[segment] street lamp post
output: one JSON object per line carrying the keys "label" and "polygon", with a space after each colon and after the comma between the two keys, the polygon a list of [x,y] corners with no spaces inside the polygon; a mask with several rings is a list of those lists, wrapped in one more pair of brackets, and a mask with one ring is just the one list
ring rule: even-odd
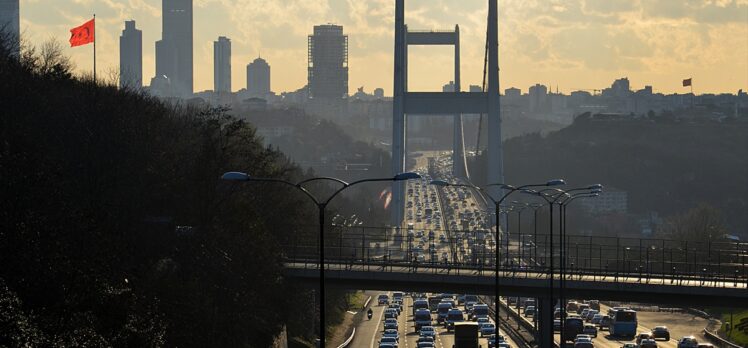
{"label": "street lamp post", "polygon": [[[535,195],[543,199],[549,205],[549,247],[550,251],[549,270],[549,294],[551,306],[550,313],[550,318],[544,318],[551,322],[547,325],[552,325],[554,318],[555,307],[554,298],[554,262],[555,254],[553,242],[553,205],[558,203],[560,220],[559,229],[560,244],[559,248],[560,276],[560,295],[563,295],[564,270],[565,264],[564,259],[564,242],[565,236],[563,232],[564,213],[562,203],[571,197],[570,192],[586,190],[601,190],[603,186],[598,184],[586,187],[576,188],[568,190],[564,190],[556,188],[551,188],[539,191],[526,189],[521,191],[524,193]],[[565,303],[561,302],[559,304],[560,309],[561,336],[563,342],[563,338],[565,307]],[[551,329],[548,339],[551,345],[553,341],[553,329]],[[552,190],[554,194],[545,193]],[[563,302],[563,297],[558,299]]]}
{"label": "street lamp post", "polygon": [[[281,179],[273,178],[263,178],[253,177],[246,173],[233,171],[235,172],[227,172],[222,175],[221,179],[229,181],[258,182],[271,182],[284,184],[295,188],[305,194],[318,207],[319,223],[319,243],[320,253],[319,282],[320,290],[319,294],[320,320],[319,347],[325,348],[325,319],[324,296],[325,292],[324,283],[325,256],[324,241],[324,229],[326,208],[332,199],[349,187],[368,182],[402,181],[422,178],[419,174],[412,172],[406,172],[387,178],[372,178],[359,180],[349,183],[340,179],[331,177],[319,177],[311,178],[295,183]],[[334,181],[342,186],[325,199],[321,200],[314,196],[304,185],[318,181]]]}
{"label": "street lamp post", "polygon": [[452,184],[443,180],[434,180],[430,182],[433,185],[445,187],[447,186],[466,187],[474,189],[481,194],[484,198],[488,198],[494,205],[496,221],[495,222],[495,237],[496,241],[495,256],[495,301],[496,321],[497,333],[499,328],[500,319],[499,312],[500,305],[499,288],[500,246],[499,242],[500,231],[499,227],[500,221],[500,205],[505,199],[515,191],[522,190],[532,187],[548,187],[552,186],[565,185],[565,181],[561,179],[548,180],[545,184],[532,184],[519,186],[517,187],[501,183],[490,184],[486,186],[497,186],[504,190],[509,190],[500,199],[496,199],[485,191],[485,189],[471,184]]}
{"label": "street lamp post", "polygon": [[[566,253],[567,249],[566,240],[566,226],[567,218],[566,214],[568,205],[575,200],[579,198],[592,197],[597,197],[602,189],[602,185],[595,185],[585,188],[574,189],[566,191],[565,199],[559,203],[561,214],[561,227],[560,231],[561,235],[561,261],[560,274],[561,276],[559,297],[560,295],[560,304],[561,326],[562,330],[565,325],[566,307],[565,289],[566,279]],[[583,190],[592,190],[590,191],[570,195],[569,192]],[[579,267],[582,265],[576,265]]]}

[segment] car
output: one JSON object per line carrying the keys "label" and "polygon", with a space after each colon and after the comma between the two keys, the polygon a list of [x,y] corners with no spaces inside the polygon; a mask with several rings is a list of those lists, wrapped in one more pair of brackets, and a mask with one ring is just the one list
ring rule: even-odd
{"label": "car", "polygon": [[417,348],[435,348],[435,346],[433,342],[421,342],[417,343]]}
{"label": "car", "polygon": [[642,340],[649,339],[653,339],[652,333],[650,332],[641,332],[643,333],[639,333],[636,337],[636,343],[639,344],[640,344]]}
{"label": "car", "polygon": [[584,320],[590,322],[594,316],[594,315],[599,313],[599,311],[592,309],[590,309],[585,317],[583,317]]}
{"label": "car", "polygon": [[602,319],[603,315],[598,313],[596,314],[595,314],[591,320],[591,323],[594,324],[599,324]]}
{"label": "car", "polygon": [[554,331],[560,331],[561,329],[561,320],[559,319],[554,319],[554,325],[553,323]]}
{"label": "car", "polygon": [[396,348],[396,346],[392,344],[388,343],[380,343],[379,346],[379,348]]}
{"label": "car", "polygon": [[432,344],[436,342],[435,341],[434,337],[422,336],[420,336],[417,341],[417,343],[427,342]]}
{"label": "car", "polygon": [[585,308],[587,309],[583,309],[580,314],[579,312],[580,317],[584,320],[589,312],[590,310],[589,308]]}
{"label": "car", "polygon": [[574,341],[574,347],[579,348],[594,348],[594,345],[592,339],[587,335],[577,335],[577,337]]}
{"label": "car", "polygon": [[384,313],[384,318],[387,319],[394,318],[395,320],[398,316],[397,312],[395,309],[391,308],[387,308]]}
{"label": "car", "polygon": [[680,339],[679,339],[677,344],[677,348],[698,348],[699,343],[698,342],[694,336],[685,336]]}
{"label": "car", "polygon": [[670,339],[670,334],[668,328],[665,326],[657,326],[652,329],[652,333],[653,339],[664,339],[665,341],[669,341]]}
{"label": "car", "polygon": [[610,316],[606,315],[603,315],[598,325],[599,325],[600,329],[609,328],[610,326],[611,320]]}
{"label": "car", "polygon": [[436,335],[436,331],[434,327],[430,326],[424,326],[420,328],[420,336],[430,337],[434,337]]}
{"label": "car", "polygon": [[399,334],[397,330],[395,329],[386,329],[383,334],[383,337],[392,337],[396,339],[399,343]]}
{"label": "car", "polygon": [[535,314],[536,309],[535,306],[527,306],[524,311],[524,315],[528,317],[533,317]]}
{"label": "car", "polygon": [[583,334],[587,334],[593,337],[597,337],[598,331],[596,326],[591,324],[586,324],[588,325],[584,325],[583,332]]}
{"label": "car", "polygon": [[658,347],[656,341],[653,339],[645,339],[640,342],[638,347],[641,348],[656,348]]}
{"label": "car", "polygon": [[393,301],[393,302],[388,305],[388,309],[394,309],[397,313],[398,317],[400,313],[402,308],[401,307],[398,303]]}
{"label": "car", "polygon": [[389,318],[385,320],[384,325],[384,329],[393,329],[397,330],[398,328],[398,324],[397,319],[391,318]]}
{"label": "car", "polygon": [[638,345],[636,343],[632,343],[628,342],[630,343],[625,343],[620,347],[623,348],[638,348]]}
{"label": "car", "polygon": [[481,318],[477,318],[477,323],[480,325],[484,323],[490,322],[489,318],[483,317],[479,317]]}
{"label": "car", "polygon": [[380,346],[382,343],[391,344],[393,347],[398,348],[398,344],[397,339],[396,339],[392,337],[382,337],[380,341]]}
{"label": "car", "polygon": [[389,305],[389,296],[385,294],[380,294],[378,297],[378,304],[381,305]]}
{"label": "car", "polygon": [[490,335],[495,333],[495,326],[494,324],[489,322],[490,323],[485,323],[481,324],[480,329],[480,336],[483,337]]}
{"label": "car", "polygon": [[454,327],[454,323],[459,322],[461,322],[465,320],[464,316],[461,310],[455,308],[451,309],[450,309],[447,315],[445,322],[445,326],[447,327],[447,332],[451,331]]}

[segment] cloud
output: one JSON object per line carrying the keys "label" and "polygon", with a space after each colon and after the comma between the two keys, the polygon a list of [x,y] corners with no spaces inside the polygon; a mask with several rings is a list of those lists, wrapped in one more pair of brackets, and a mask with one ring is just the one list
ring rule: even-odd
{"label": "cloud", "polygon": [[[575,87],[608,85],[612,78],[631,75],[632,83],[664,83],[684,74],[715,76],[708,88],[726,90],[748,89],[748,81],[733,76],[748,76],[748,0],[524,0],[499,2],[502,85],[526,86],[539,82],[571,80]],[[350,86],[392,87],[392,71],[394,7],[392,0],[194,0],[194,34],[196,90],[212,89],[212,43],[220,34],[232,39],[233,88],[238,89],[245,85],[245,65],[260,53],[273,67],[272,86],[279,91],[296,89],[306,84],[307,38],[316,24],[334,23],[342,25],[349,38]],[[144,80],[149,81],[154,72],[154,42],[161,37],[161,0],[21,0],[22,27],[33,42],[40,42],[52,36],[66,43],[71,28],[96,13],[100,40],[97,44],[99,64],[102,69],[118,66],[118,37],[125,19],[135,19],[143,32]],[[463,85],[481,84],[486,24],[486,0],[406,0],[406,22],[411,29],[450,29],[460,24]],[[410,66],[423,69],[414,88],[437,90],[452,77],[450,72],[452,56],[435,50],[433,54],[413,54]],[[90,71],[91,57],[89,48],[67,49],[82,72]],[[732,77],[720,82],[716,76]]]}

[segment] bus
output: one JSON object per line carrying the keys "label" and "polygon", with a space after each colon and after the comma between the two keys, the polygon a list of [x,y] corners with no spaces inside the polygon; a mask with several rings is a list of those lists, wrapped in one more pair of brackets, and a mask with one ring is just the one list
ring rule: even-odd
{"label": "bus", "polygon": [[618,337],[634,337],[638,326],[637,315],[636,311],[629,309],[620,309],[611,314],[611,320],[609,330],[611,336]]}

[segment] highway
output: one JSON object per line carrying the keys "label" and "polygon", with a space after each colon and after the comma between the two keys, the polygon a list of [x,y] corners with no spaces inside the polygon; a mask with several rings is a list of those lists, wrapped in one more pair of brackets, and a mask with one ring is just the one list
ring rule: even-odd
{"label": "highway", "polygon": [[[402,238],[399,244],[392,242],[388,247],[392,257],[403,258],[407,256],[409,260],[416,258],[425,263],[440,262],[445,254],[451,263],[481,263],[492,267],[495,242],[484,203],[472,194],[473,190],[457,187],[437,187],[428,184],[432,177],[425,175],[423,179],[409,181],[406,185],[406,217],[402,227]],[[668,341],[657,340],[658,347],[676,348],[678,339],[684,336],[693,335],[701,342],[706,342],[702,329],[709,323],[705,319],[684,313],[654,312],[638,311],[638,325],[637,333],[648,332],[656,326],[667,326],[672,338]],[[371,321],[365,320],[357,327],[357,335],[350,347],[377,347],[383,332],[383,318],[385,306],[377,306],[375,296],[371,306],[375,312]],[[403,310],[398,318],[400,338],[399,348],[416,348],[418,335],[415,331],[412,310],[413,297],[405,296]],[[623,340],[608,336],[606,331],[599,331],[598,337],[594,339],[595,348],[619,348],[625,343],[634,340]],[[449,156],[437,157],[436,179],[457,183],[448,170],[451,166]],[[453,336],[443,327],[437,327],[436,348],[452,348]],[[601,303],[601,313],[607,313],[608,307]],[[518,243],[511,242],[510,249],[519,249]],[[416,170],[421,173],[425,173],[426,169],[420,166]],[[481,339],[481,346],[487,347],[486,339]],[[514,342],[510,342],[513,348],[519,346]],[[419,161],[418,165],[423,165],[426,161]],[[440,241],[442,233],[446,241]],[[483,231],[480,235],[474,231]],[[664,278],[661,284],[666,284]],[[556,340],[560,340],[557,333]]]}
{"label": "highway", "polygon": [[[376,296],[374,296],[370,305],[373,310],[374,314],[371,320],[364,320],[356,329],[356,335],[350,346],[356,348],[377,348],[383,333],[384,313],[385,306],[377,305]],[[413,300],[412,296],[404,296],[403,309],[398,319],[398,330],[400,337],[398,348],[417,348],[417,342],[419,335],[415,331],[412,308]],[[434,326],[437,331],[435,343],[435,348],[451,348],[454,343],[454,338],[452,333],[447,331],[443,325],[436,325],[436,321],[434,320]],[[488,343],[486,338],[480,338],[479,343],[482,347],[486,348]],[[508,338],[506,339],[512,347],[518,347],[515,342]],[[464,311],[464,306],[457,307]],[[388,293],[392,299],[392,291]],[[432,320],[436,315],[432,313]]]}

